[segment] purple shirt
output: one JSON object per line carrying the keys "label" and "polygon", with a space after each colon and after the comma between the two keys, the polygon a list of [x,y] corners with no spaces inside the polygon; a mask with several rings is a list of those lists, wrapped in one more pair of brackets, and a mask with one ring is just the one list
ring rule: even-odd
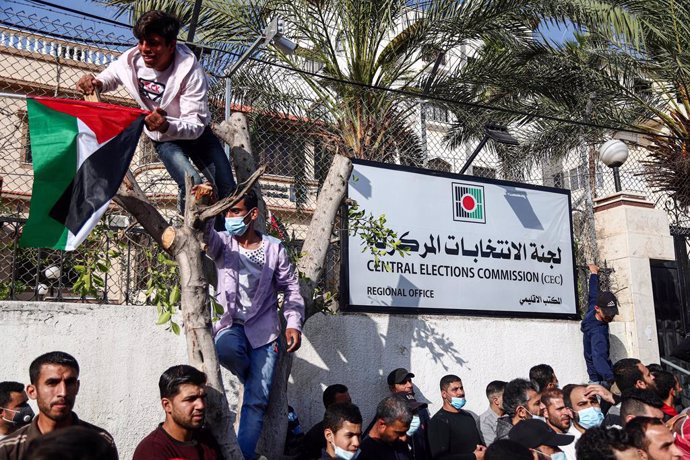
{"label": "purple shirt", "polygon": [[[257,348],[276,340],[280,333],[280,322],[278,316],[278,306],[277,295],[281,290],[284,294],[283,313],[288,327],[300,330],[304,319],[305,306],[300,292],[297,274],[281,241],[268,235],[262,235],[265,254],[265,261],[258,285],[244,323],[245,333],[252,347]],[[233,317],[239,296],[239,242],[226,232],[217,232],[209,226],[206,235],[208,245],[207,254],[215,261],[218,272],[217,300],[223,306],[224,312],[220,319],[213,326],[214,337],[221,331],[232,326]]]}

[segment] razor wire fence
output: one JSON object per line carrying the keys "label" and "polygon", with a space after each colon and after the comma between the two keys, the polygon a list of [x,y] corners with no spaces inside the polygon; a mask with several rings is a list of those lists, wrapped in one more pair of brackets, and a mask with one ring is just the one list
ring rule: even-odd
{"label": "razor wire fence", "polygon": [[[321,80],[319,64],[304,58],[294,69],[257,59],[248,61],[226,84],[222,71],[237,57],[228,51],[201,48],[200,59],[211,78],[210,105],[215,123],[225,120],[227,100],[231,110],[243,112],[248,118],[254,163],[268,167],[260,183],[270,216],[268,229],[298,249],[305,238],[318,193],[335,154],[455,173],[462,169],[477,143],[454,145],[449,134],[454,126],[464,123],[453,114],[462,112],[454,101],[428,101],[409,94],[364,87],[346,82]],[[0,299],[77,300],[131,304],[151,304],[175,276],[163,253],[126,212],[113,204],[95,233],[76,251],[67,253],[42,249],[20,248],[17,243],[29,209],[33,181],[31,151],[25,102],[14,98],[0,97],[0,224]],[[0,93],[81,99],[74,86],[84,73],[96,74],[136,42],[130,34],[117,35],[28,14],[12,7],[0,9]],[[482,149],[467,171],[469,175],[571,189],[581,305],[586,305],[587,262],[595,259],[596,249],[592,208],[593,199],[614,192],[613,173],[596,160],[596,145],[583,141],[582,148],[557,161],[547,160],[526,167],[495,148]],[[163,215],[172,222],[180,222],[176,212],[177,186],[165,170],[148,138],[143,135],[131,167],[139,184]],[[669,205],[666,196],[653,192],[642,175],[646,151],[632,148],[628,162],[620,169],[623,190],[641,192],[661,207]],[[337,239],[345,237],[341,216],[326,265],[322,289],[338,292],[341,248]],[[106,102],[136,106],[124,89],[103,95]],[[675,221],[679,225],[687,224],[684,210]]]}

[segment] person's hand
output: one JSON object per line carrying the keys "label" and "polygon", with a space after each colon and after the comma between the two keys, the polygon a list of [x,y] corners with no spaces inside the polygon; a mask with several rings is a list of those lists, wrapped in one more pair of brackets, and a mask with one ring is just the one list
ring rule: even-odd
{"label": "person's hand", "polygon": [[615,401],[611,392],[607,389],[601,385],[597,384],[591,384],[586,387],[584,395],[587,398],[594,395],[598,396],[602,399],[610,403],[615,405]]}
{"label": "person's hand", "polygon": [[100,91],[103,87],[103,83],[95,78],[95,76],[91,74],[84,74],[78,81],[76,86],[77,90],[86,95],[91,95],[96,90]]}
{"label": "person's hand", "polygon": [[292,328],[287,328],[285,332],[288,349],[287,347],[287,352],[290,353],[297,351],[300,347],[301,343],[301,333],[299,330]]}
{"label": "person's hand", "polygon": [[592,274],[598,274],[599,272],[599,266],[593,263],[591,263],[587,265],[589,269]]}
{"label": "person's hand", "polygon": [[191,190],[192,194],[194,194],[196,201],[206,205],[214,203],[218,200],[213,186],[209,182],[205,182],[201,184],[194,185]]}
{"label": "person's hand", "polygon": [[158,131],[163,133],[166,132],[169,126],[169,123],[166,118],[167,113],[163,110],[159,108],[157,108],[145,117],[144,121],[149,131]]}
{"label": "person's hand", "polygon": [[486,447],[482,445],[477,445],[473,453],[474,453],[475,456],[477,460],[483,460],[485,455]]}

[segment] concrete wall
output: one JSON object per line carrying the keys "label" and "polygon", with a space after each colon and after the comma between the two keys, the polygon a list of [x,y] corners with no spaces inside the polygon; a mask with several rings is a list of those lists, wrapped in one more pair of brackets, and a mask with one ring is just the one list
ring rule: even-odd
{"label": "concrete wall", "polygon": [[[526,377],[530,366],[543,362],[553,364],[562,384],[586,380],[578,321],[498,319],[440,316],[400,316],[349,314],[338,316],[316,315],[306,324],[303,347],[297,354],[288,387],[290,402],[298,411],[303,427],[307,429],[322,417],[321,392],[329,384],[340,382],[346,384],[367,420],[372,417],[377,403],[387,392],[385,377],[392,368],[403,366],[414,372],[418,396],[429,401],[432,414],[439,406],[438,380],[447,373],[456,373],[463,378],[467,392],[468,408],[480,413],[485,407],[484,387],[490,380]],[[28,366],[35,357],[47,351],[60,350],[73,354],[81,365],[81,389],[74,409],[81,418],[105,428],[113,434],[123,459],[130,458],[137,443],[163,419],[157,388],[158,377],[169,366],[186,362],[185,340],[155,325],[156,316],[154,307],[106,305],[4,302],[0,306],[0,334],[3,350],[0,366],[0,380],[16,380],[28,384]],[[228,398],[235,404],[237,387],[227,384]]]}
{"label": "concrete wall", "polygon": [[187,362],[184,338],[165,331],[163,327],[155,326],[156,316],[155,307],[137,307],[104,305],[4,302],[0,304],[0,334],[3,352],[0,361],[0,380],[12,380],[29,383],[28,369],[30,362],[39,355],[49,351],[60,350],[72,354],[79,361],[81,386],[74,410],[83,419],[107,429],[114,437],[122,459],[130,459],[138,442],[163,419],[157,385],[160,374],[171,365]]}
{"label": "concrete wall", "polygon": [[393,316],[374,314],[351,314],[328,316],[318,314],[306,323],[303,346],[297,354],[288,388],[290,404],[297,409],[303,427],[307,429],[323,417],[321,394],[326,385],[342,383],[348,386],[354,401],[360,408],[367,423],[373,417],[376,405],[388,392],[386,378],[391,369],[405,367],[417,375],[414,381],[418,397],[430,403],[429,410],[433,415],[441,406],[438,382],[442,376],[451,373],[462,377],[467,396],[467,408],[480,414],[486,409],[485,387],[492,379],[508,380],[519,377],[527,378],[530,366],[546,362],[553,366],[561,384],[587,382],[587,377],[582,352],[582,338],[577,321],[463,317],[457,316]]}

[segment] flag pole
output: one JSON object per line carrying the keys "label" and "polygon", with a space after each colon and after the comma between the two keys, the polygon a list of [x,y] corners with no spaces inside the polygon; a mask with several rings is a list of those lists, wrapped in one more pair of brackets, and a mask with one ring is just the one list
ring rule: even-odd
{"label": "flag pole", "polygon": [[27,95],[16,94],[10,93],[0,92],[0,98],[7,98],[22,99],[26,99],[27,97]]}

